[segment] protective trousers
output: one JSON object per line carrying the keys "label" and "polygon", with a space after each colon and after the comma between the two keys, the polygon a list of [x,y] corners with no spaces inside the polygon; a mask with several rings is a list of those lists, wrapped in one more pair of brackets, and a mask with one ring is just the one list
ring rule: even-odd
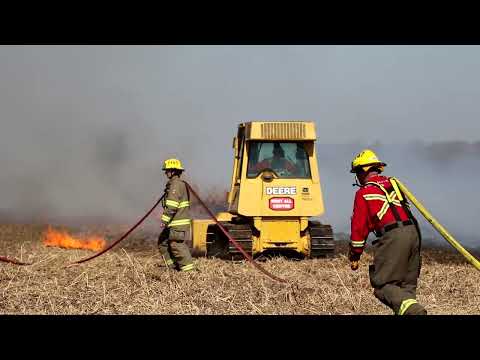
{"label": "protective trousers", "polygon": [[191,234],[191,230],[183,231],[176,230],[173,228],[165,228],[158,237],[158,247],[166,266],[183,271],[189,271],[194,269],[193,260],[189,249],[185,241],[190,241]]}
{"label": "protective trousers", "polygon": [[420,242],[419,235],[414,225],[409,225],[396,228],[384,234],[374,245],[374,263],[369,267],[370,281],[374,289],[374,295],[383,303],[392,309],[397,315],[405,315],[409,314],[416,315],[426,314],[425,308],[416,302],[416,295],[417,281],[420,274],[421,263],[420,250]]}

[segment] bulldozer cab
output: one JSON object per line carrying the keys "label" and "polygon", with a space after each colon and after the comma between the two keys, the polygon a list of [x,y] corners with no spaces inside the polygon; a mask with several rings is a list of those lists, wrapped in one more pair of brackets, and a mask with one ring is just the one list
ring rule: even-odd
{"label": "bulldozer cab", "polygon": [[227,197],[229,214],[244,216],[279,216],[282,210],[281,216],[321,216],[324,211],[314,142],[316,138],[314,122],[291,122],[252,122],[240,124],[233,142],[234,154],[234,160],[231,187]]}

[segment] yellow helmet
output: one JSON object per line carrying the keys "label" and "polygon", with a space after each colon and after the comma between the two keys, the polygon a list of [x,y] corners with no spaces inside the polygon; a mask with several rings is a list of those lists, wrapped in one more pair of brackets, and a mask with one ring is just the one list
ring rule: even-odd
{"label": "yellow helmet", "polygon": [[180,160],[173,158],[172,158],[164,161],[164,164],[162,170],[167,170],[171,169],[184,170],[184,169]]}
{"label": "yellow helmet", "polygon": [[366,149],[361,152],[352,160],[350,173],[354,173],[361,167],[364,171],[368,171],[372,166],[376,166],[382,171],[387,164],[380,161],[377,156],[371,149]]}

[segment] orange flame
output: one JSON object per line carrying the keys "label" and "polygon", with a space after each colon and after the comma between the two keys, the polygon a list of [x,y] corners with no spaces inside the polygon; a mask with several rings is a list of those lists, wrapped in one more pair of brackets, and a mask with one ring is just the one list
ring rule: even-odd
{"label": "orange flame", "polygon": [[58,231],[53,229],[49,226],[45,233],[43,235],[43,244],[47,246],[54,246],[69,249],[85,249],[89,250],[98,251],[102,250],[105,246],[106,242],[102,237],[96,236],[92,236],[82,239],[74,237],[70,235],[65,231]]}

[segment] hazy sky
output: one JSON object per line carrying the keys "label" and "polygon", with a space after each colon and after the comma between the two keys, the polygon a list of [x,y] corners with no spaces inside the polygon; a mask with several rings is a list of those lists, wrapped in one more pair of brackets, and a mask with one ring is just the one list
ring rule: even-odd
{"label": "hazy sky", "polygon": [[[184,129],[185,136],[209,136],[214,129],[230,134],[235,123],[253,119],[311,119],[317,122],[321,142],[341,143],[374,137],[391,140],[418,138],[426,140],[478,140],[480,105],[478,100],[480,95],[480,46],[15,46],[1,46],[0,54],[1,97],[10,104],[2,104],[2,126],[27,115],[29,121],[44,121],[56,111],[56,105],[67,111],[67,103],[73,112],[83,107],[107,117],[112,112],[109,104],[119,102],[130,111],[131,121],[136,117],[166,132],[164,126],[183,126],[195,122],[197,126]],[[15,112],[15,102],[27,108]],[[62,121],[71,121],[65,113]]]}
{"label": "hazy sky", "polygon": [[[320,169],[324,188],[328,190],[326,207],[335,213],[338,222],[349,219],[353,197],[350,174],[344,170],[360,147],[380,141],[385,144],[406,143],[416,139],[428,142],[451,140],[480,141],[480,46],[0,46],[0,211],[27,210],[34,214],[48,212],[67,214],[127,214],[129,220],[148,207],[163,187],[163,176],[159,170],[163,159],[172,156],[180,156],[190,171],[189,175],[196,183],[229,186],[232,158],[231,142],[238,123],[253,120],[311,120],[317,122],[318,144],[359,144],[357,148],[346,148],[321,157]],[[402,168],[402,154],[389,149],[388,156],[400,159],[391,170]],[[424,171],[424,164],[411,153],[412,167]],[[429,189],[427,182],[411,177],[417,187]],[[439,179],[441,168],[428,174],[428,179]],[[336,194],[343,189],[341,206],[335,200]],[[427,200],[438,200],[438,193],[432,192]],[[464,191],[464,199],[471,197],[471,192]],[[470,209],[479,213],[478,205]]]}

